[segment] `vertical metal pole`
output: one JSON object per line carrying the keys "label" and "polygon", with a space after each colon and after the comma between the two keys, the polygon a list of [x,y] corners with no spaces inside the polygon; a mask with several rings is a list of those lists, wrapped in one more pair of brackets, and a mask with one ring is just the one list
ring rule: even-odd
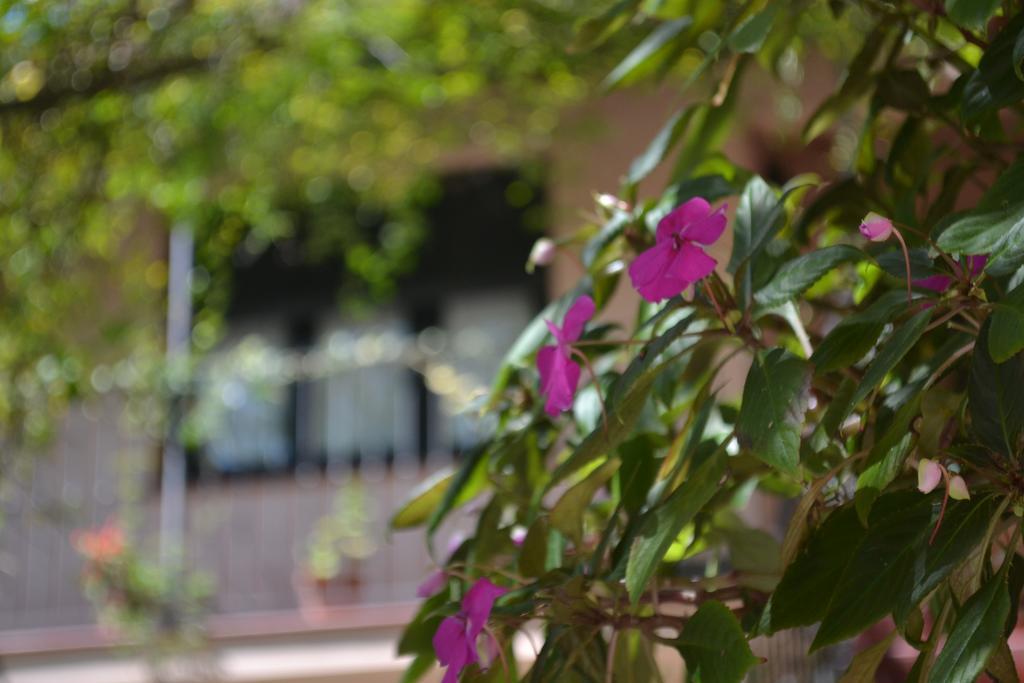
{"label": "vertical metal pole", "polygon": [[[167,429],[164,442],[161,477],[160,522],[160,558],[165,567],[179,559],[184,544],[186,505],[186,464],[184,450],[177,436],[181,415],[181,396],[171,395],[169,399]],[[191,295],[189,281],[193,258],[193,236],[190,227],[175,226],[169,236],[168,276],[168,297],[166,331],[166,359],[169,367],[178,366],[187,360],[191,333]]]}

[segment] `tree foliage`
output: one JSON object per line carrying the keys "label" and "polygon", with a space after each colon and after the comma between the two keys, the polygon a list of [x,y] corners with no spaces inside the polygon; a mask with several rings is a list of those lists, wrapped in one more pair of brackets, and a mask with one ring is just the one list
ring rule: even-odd
{"label": "tree foliage", "polygon": [[[890,616],[899,635],[920,652],[912,680],[971,681],[987,668],[1006,677],[1006,638],[1015,622],[1020,582],[1014,582],[1024,489],[1024,377],[1019,298],[1024,275],[1023,188],[1024,16],[1017,3],[971,2],[623,2],[581,24],[585,37],[612,35],[629,21],[646,33],[605,80],[609,86],[666,76],[683,83],[689,100],[624,173],[618,197],[600,196],[596,210],[603,223],[583,226],[577,240],[587,272],[576,290],[544,311],[513,349],[498,374],[489,408],[500,426],[454,477],[429,523],[428,538],[456,509],[466,484],[484,467],[488,483],[472,493],[483,509],[475,534],[441,565],[451,579],[408,627],[411,634],[437,621],[477,577],[489,577],[509,590],[490,614],[490,627],[503,647],[525,623],[540,620],[545,644],[523,680],[611,680],[623,657],[645,672],[655,643],[678,648],[693,680],[740,681],[754,663],[747,639],[799,627],[816,626],[812,651],[855,637]],[[550,391],[551,364],[534,365],[546,319],[560,326],[569,304],[582,294],[592,295],[600,313],[616,286],[661,262],[649,254],[693,253],[694,223],[671,235],[664,216],[695,211],[692,197],[730,202],[731,258],[677,297],[637,304],[632,331],[589,323],[580,341],[556,349],[583,368],[582,388],[571,411],[551,417],[540,391]],[[796,64],[828,56],[841,66],[834,89],[806,119],[803,139],[832,141],[835,177],[762,178],[730,159],[722,147],[734,128],[740,87],[769,73],[783,92]],[[754,500],[796,499],[784,538],[747,525],[740,513]],[[881,645],[854,659],[848,679],[871,680],[885,650]],[[462,669],[463,680],[520,678],[495,659],[486,675],[477,663]],[[668,166],[668,183],[659,194],[639,183],[660,164]],[[741,392],[725,387],[736,357],[750,364]],[[660,277],[685,284],[682,272],[666,265]],[[433,649],[425,642],[406,651],[428,659]],[[857,227],[870,211],[883,222]],[[516,529],[526,529],[524,543],[511,541]]]}

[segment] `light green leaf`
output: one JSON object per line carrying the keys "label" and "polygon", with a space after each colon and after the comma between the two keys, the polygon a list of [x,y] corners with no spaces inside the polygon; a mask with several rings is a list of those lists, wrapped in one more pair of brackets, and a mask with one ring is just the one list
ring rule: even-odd
{"label": "light green leaf", "polygon": [[609,460],[592,472],[585,478],[570,488],[559,500],[552,509],[550,516],[550,522],[554,527],[579,544],[583,533],[583,517],[594,496],[605,484],[619,468],[621,462],[617,457]]}
{"label": "light green leaf", "polygon": [[442,499],[454,475],[454,468],[448,467],[438,471],[415,487],[404,504],[393,514],[390,525],[392,529],[406,529],[415,527],[425,523]]}
{"label": "light green leaf", "polygon": [[842,263],[858,261],[865,257],[864,253],[855,247],[844,245],[835,245],[802,255],[782,265],[766,286],[757,291],[754,296],[755,301],[763,307],[771,307],[782,303],[803,293],[828,272]]}
{"label": "light green leaf", "polygon": [[674,20],[664,22],[650,34],[635,48],[608,74],[603,83],[604,87],[609,88],[613,87],[621,82],[650,60],[654,59],[663,48],[678,35],[692,24],[692,18],[685,16]]}
{"label": "light green leaf", "polygon": [[1010,602],[1007,588],[1005,572],[1001,571],[986,582],[982,589],[968,600],[962,610],[934,664],[929,680],[935,683],[971,683],[977,679],[990,655],[1002,639],[1004,625],[1010,610]]}
{"label": "light green leaf", "polygon": [[717,601],[708,601],[701,605],[695,614],[687,621],[675,643],[686,663],[688,681],[699,683],[740,683],[748,670],[758,662],[758,658],[754,656],[737,619],[725,605]]}
{"label": "light green leaf", "polygon": [[641,528],[631,547],[626,570],[626,586],[631,600],[635,604],[646,589],[649,580],[653,576],[669,548],[682,530],[704,506],[718,490],[720,480],[725,470],[726,461],[724,451],[721,447],[718,452],[690,474],[686,480],[666,499],[647,513],[643,519]]}
{"label": "light green leaf", "polygon": [[755,357],[747,376],[737,426],[739,441],[762,461],[787,473],[795,473],[799,465],[799,445],[810,384],[810,369],[807,362],[782,349],[773,349]]}

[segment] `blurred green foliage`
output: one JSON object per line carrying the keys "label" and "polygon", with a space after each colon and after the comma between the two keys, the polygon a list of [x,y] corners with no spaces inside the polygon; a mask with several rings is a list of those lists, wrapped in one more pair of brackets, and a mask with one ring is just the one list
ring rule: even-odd
{"label": "blurred green foliage", "polygon": [[[386,296],[397,273],[411,266],[424,231],[417,213],[438,192],[431,172],[444,165],[445,151],[482,147],[499,159],[528,160],[546,147],[562,107],[579,99],[606,64],[565,51],[583,3],[571,0],[457,2],[453,0],[336,1],[326,0],[89,0],[34,2],[0,2],[0,357],[0,432],[10,444],[46,438],[54,415],[73,396],[94,390],[150,388],[159,376],[166,231],[179,224],[195,231],[199,265],[192,280],[197,306],[193,342],[199,352],[215,344],[229,293],[229,264],[237,254],[255,254],[302,225],[310,250],[343,254],[354,296]],[[142,401],[136,418],[157,425],[158,403]]]}

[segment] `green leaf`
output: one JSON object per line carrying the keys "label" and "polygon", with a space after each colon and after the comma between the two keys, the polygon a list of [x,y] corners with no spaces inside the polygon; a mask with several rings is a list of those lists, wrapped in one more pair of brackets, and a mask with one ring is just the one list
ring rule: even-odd
{"label": "green leaf", "polygon": [[399,683],[415,683],[421,679],[432,669],[436,666],[436,656],[432,651],[418,654],[403,673]]}
{"label": "green leaf", "polygon": [[685,29],[692,25],[692,18],[685,16],[674,20],[663,23],[657,28],[624,58],[608,75],[604,80],[603,85],[607,88],[613,87],[621,82],[646,63],[653,62],[664,47]]}
{"label": "green leaf", "polygon": [[866,523],[872,505],[881,493],[896,477],[900,472],[914,442],[914,434],[906,429],[905,423],[902,436],[896,443],[884,450],[877,451],[883,454],[878,460],[869,463],[858,477],[855,495],[855,506],[861,520]]}
{"label": "green leaf", "polygon": [[1021,284],[1007,294],[1002,300],[995,303],[989,331],[989,352],[993,360],[997,363],[1004,363],[1016,354],[1024,349],[1024,284]]}
{"label": "green leaf", "polygon": [[1010,610],[1010,603],[1007,589],[1005,572],[1001,571],[990,579],[964,606],[935,662],[929,680],[938,683],[971,683],[977,679],[990,655],[1003,638],[1003,626]]}
{"label": "green leaf", "polygon": [[621,463],[617,457],[609,460],[592,472],[585,478],[567,490],[551,510],[550,521],[554,527],[579,544],[583,534],[583,517],[594,496],[618,470]]}
{"label": "green leaf", "polygon": [[968,399],[972,428],[986,447],[1007,456],[1014,456],[1020,449],[1024,431],[1024,355],[1019,353],[998,366],[988,352],[992,321],[985,321],[974,349],[968,387]]}
{"label": "green leaf", "polygon": [[980,60],[978,67],[970,76],[964,88],[961,104],[961,115],[966,123],[976,123],[993,110],[1019,102],[1024,96],[1024,82],[1017,75],[1020,65],[1017,48],[1024,29],[1024,14],[1019,14],[1009,22],[991,43]]}
{"label": "green leaf", "polygon": [[651,142],[643,153],[632,162],[627,177],[627,182],[632,185],[637,183],[648,175],[661,163],[686,129],[692,117],[695,110],[687,108],[678,112],[668,121]]}
{"label": "green leaf", "polygon": [[1024,31],[1021,31],[1018,35],[1015,43],[1012,55],[1012,62],[1014,67],[1015,73],[1020,80],[1024,81]]}
{"label": "green leaf", "polygon": [[964,27],[975,29],[984,28],[988,19],[992,16],[1000,4],[1000,0],[945,0],[945,9],[950,19]]}
{"label": "green leaf", "polygon": [[726,462],[723,448],[693,472],[671,495],[644,516],[640,530],[631,547],[626,572],[626,586],[632,602],[636,603],[673,542],[682,530],[714,495],[718,490],[720,480],[725,471]]}
{"label": "green leaf", "polygon": [[834,510],[814,531],[796,558],[787,568],[778,586],[772,595],[763,615],[759,633],[770,634],[780,630],[815,624],[824,617],[831,596],[847,563],[851,560],[867,530],[860,523],[852,505]]}
{"label": "green leaf", "polygon": [[[947,511],[935,539],[926,545],[924,550],[915,557],[911,586],[893,611],[897,623],[903,623],[913,608],[922,602],[959,564],[965,560],[985,537],[987,529],[1000,506],[998,497],[990,495],[956,505]],[[929,537],[933,531],[928,530]]]}
{"label": "green leaf", "polygon": [[613,666],[613,679],[617,683],[661,683],[662,680],[655,657],[652,643],[640,629],[624,629],[617,632],[615,655]]}
{"label": "green leaf", "polygon": [[480,492],[486,483],[486,467],[488,450],[486,446],[482,445],[474,448],[464,454],[463,461],[439,503],[433,511],[427,523],[427,531],[428,543],[432,541],[433,535],[450,511],[456,507],[468,501]]}
{"label": "green leaf", "polygon": [[896,611],[897,623],[961,561],[967,557],[983,536],[993,509],[989,497],[981,501],[949,502],[934,544],[928,543],[941,509],[941,495],[925,496],[914,490],[881,496],[875,503],[867,532],[859,543],[837,582],[811,649],[815,650],[853,636],[890,613]]}
{"label": "green leaf", "polygon": [[742,191],[734,222],[733,250],[727,269],[731,273],[735,273],[739,266],[760,250],[775,233],[781,228],[784,206],[782,201],[774,190],[759,176],[753,176]]}
{"label": "green leaf", "polygon": [[427,521],[442,499],[454,475],[454,468],[448,467],[438,471],[415,487],[410,493],[407,501],[393,515],[390,524],[392,529],[406,529],[418,526]]}
{"label": "green leaf", "polygon": [[520,573],[527,577],[538,577],[543,575],[548,569],[547,565],[549,526],[547,519],[540,516],[530,527],[523,541],[518,560],[518,568]]}
{"label": "green leaf", "polygon": [[727,39],[728,46],[735,52],[748,53],[758,52],[763,44],[770,31],[779,7],[779,3],[772,3],[758,13],[748,18],[731,33]]}
{"label": "green leaf", "polygon": [[880,385],[885,378],[917,343],[926,328],[932,312],[928,309],[920,312],[902,326],[896,329],[888,340],[880,349],[849,398],[835,413],[840,424],[854,407]]}
{"label": "green leaf", "polygon": [[985,665],[986,672],[998,683],[1019,683],[1019,678],[1017,674],[1015,662],[1010,649],[1006,640],[1001,640],[989,657]]}
{"label": "green leaf", "polygon": [[635,14],[637,9],[640,4],[640,0],[620,0],[600,15],[588,18],[581,22],[571,45],[572,50],[589,50],[600,46],[625,25]]}
{"label": "green leaf", "polygon": [[906,309],[907,305],[905,293],[900,291],[888,291],[866,309],[845,318],[831,330],[812,355],[811,360],[819,373],[831,372],[855,364],[875,345],[887,322]]}
{"label": "green leaf", "polygon": [[759,353],[752,363],[745,382],[741,407],[737,422],[737,431],[741,444],[749,448],[756,457],[786,473],[795,473],[799,464],[800,438],[810,385],[810,369],[807,362],[782,349],[773,349],[765,353]]}
{"label": "green leaf", "polygon": [[862,523],[867,524],[871,507],[880,494],[898,475],[915,440],[914,435],[909,428],[912,421],[921,413],[922,395],[918,390],[911,399],[903,401],[882,434],[871,448],[864,469],[858,477],[855,495],[855,506]]}
{"label": "green leaf", "polygon": [[646,405],[647,398],[656,379],[670,359],[660,364],[663,354],[671,350],[678,351],[678,344],[693,345],[694,339],[680,339],[694,321],[693,315],[688,315],[665,332],[650,341],[637,355],[612,386],[606,399],[608,416],[607,423],[603,421],[581,442],[572,455],[556,469],[549,483],[552,486],[584,465],[602,455],[610,453],[631,434]]}
{"label": "green leaf", "polygon": [[965,255],[989,254],[986,272],[995,275],[1006,274],[1016,269],[1024,258],[1024,195],[1019,191],[1024,185],[1024,160],[1020,160],[1009,167],[986,193],[976,209],[962,214],[951,222],[937,239],[938,246],[945,251]]}
{"label": "green leaf", "polygon": [[657,476],[659,463],[654,456],[654,446],[648,437],[642,435],[624,442],[618,449],[622,465],[619,475],[622,505],[630,515],[635,515],[646,505],[648,496]]}
{"label": "green leaf", "polygon": [[740,683],[748,670],[760,661],[753,654],[746,639],[742,628],[733,613],[722,603],[713,600],[703,603],[695,614],[687,621],[674,644],[686,662],[687,680],[697,683]]}
{"label": "green leaf", "polygon": [[873,683],[877,680],[876,676],[878,668],[892,644],[896,634],[895,630],[886,637],[880,641],[856,654],[847,669],[839,680],[839,683]]}
{"label": "green leaf", "polygon": [[864,258],[865,254],[857,248],[846,245],[834,245],[800,256],[784,264],[776,273],[766,286],[757,291],[754,296],[755,301],[763,307],[772,307],[791,299],[803,293],[828,272],[842,263],[858,261]]}

